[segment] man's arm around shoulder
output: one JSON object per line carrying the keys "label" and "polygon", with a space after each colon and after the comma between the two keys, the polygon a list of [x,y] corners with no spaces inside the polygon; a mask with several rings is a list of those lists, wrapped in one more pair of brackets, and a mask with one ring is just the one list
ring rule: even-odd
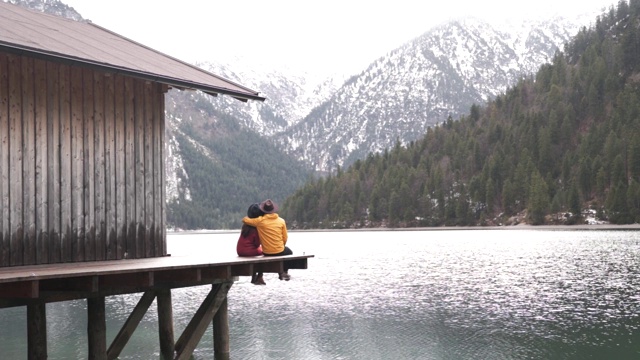
{"label": "man's arm around shoulder", "polygon": [[242,220],[244,224],[245,224],[256,227],[262,220],[262,217],[254,218],[250,218],[245,216]]}

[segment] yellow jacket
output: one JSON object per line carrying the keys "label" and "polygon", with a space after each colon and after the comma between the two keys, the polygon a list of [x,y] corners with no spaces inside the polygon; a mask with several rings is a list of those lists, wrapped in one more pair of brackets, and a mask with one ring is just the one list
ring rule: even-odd
{"label": "yellow jacket", "polygon": [[276,254],[283,251],[288,238],[286,224],[285,220],[279,217],[277,213],[274,213],[254,218],[245,217],[241,220],[246,224],[257,228],[263,252],[267,254]]}

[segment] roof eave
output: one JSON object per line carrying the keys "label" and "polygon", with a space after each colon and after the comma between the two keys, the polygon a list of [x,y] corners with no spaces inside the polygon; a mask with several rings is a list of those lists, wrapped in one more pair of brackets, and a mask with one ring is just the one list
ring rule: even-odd
{"label": "roof eave", "polygon": [[73,57],[62,54],[48,52],[31,48],[18,46],[11,44],[0,42],[0,51],[4,51],[18,55],[26,55],[44,60],[52,61],[81,66],[102,70],[113,73],[121,74],[142,79],[161,83],[180,88],[193,89],[200,90],[210,95],[219,94],[227,95],[244,102],[250,100],[263,101],[267,98],[258,95],[258,93],[246,92],[241,92],[194,82],[159,75],[116,66]]}

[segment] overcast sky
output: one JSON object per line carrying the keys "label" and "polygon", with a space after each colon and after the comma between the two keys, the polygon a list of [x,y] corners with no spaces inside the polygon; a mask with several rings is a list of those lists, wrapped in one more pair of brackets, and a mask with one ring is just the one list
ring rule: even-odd
{"label": "overcast sky", "polygon": [[539,0],[525,1],[503,0],[430,0],[426,1],[394,0],[387,1],[337,0],[308,1],[292,0],[173,0],[62,0],[81,14],[84,18],[108,29],[170,55],[189,62],[223,59],[235,56],[254,59],[269,64],[286,62],[303,67],[312,61],[326,69],[335,68],[355,74],[379,57],[424,33],[434,26],[452,19],[470,15],[491,20],[510,18],[516,20],[523,17],[544,16],[561,13],[567,15],[599,10],[617,4],[618,0]]}

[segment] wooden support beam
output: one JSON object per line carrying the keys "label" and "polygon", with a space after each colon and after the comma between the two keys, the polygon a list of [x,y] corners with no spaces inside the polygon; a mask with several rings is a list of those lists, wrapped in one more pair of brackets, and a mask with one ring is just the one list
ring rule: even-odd
{"label": "wooden support beam", "polygon": [[88,360],[107,360],[106,333],[105,304],[105,297],[93,297],[87,299],[88,325],[87,324],[88,346]]}
{"label": "wooden support beam", "polygon": [[172,270],[168,270],[155,272],[154,276],[154,280],[155,284],[163,287],[186,286],[190,286],[190,284],[197,284],[201,282],[201,270],[198,268],[187,268],[189,269]]}
{"label": "wooden support beam", "polygon": [[231,274],[231,266],[215,266],[213,267],[203,268],[201,273],[203,282],[211,283],[215,280],[231,280],[232,275]]}
{"label": "wooden support beam", "polygon": [[52,292],[60,292],[77,291],[91,293],[96,293],[98,290],[98,276],[85,276],[81,277],[77,277],[54,279],[50,279],[41,281],[40,288],[41,291]]}
{"label": "wooden support beam", "polygon": [[[278,261],[264,262],[257,263],[253,264],[253,269],[255,272],[276,273],[280,273],[284,271],[284,264],[289,269],[307,269],[307,258],[297,259],[290,260],[278,259]],[[236,275],[245,275],[247,274],[239,273]],[[241,272],[237,267],[238,272]]]}
{"label": "wooden support beam", "polygon": [[283,265],[283,261],[279,261],[275,262],[259,263],[254,265],[254,269],[256,272],[275,273],[280,273],[284,271]]}
{"label": "wooden support beam", "polygon": [[0,309],[13,307],[24,306],[26,305],[28,300],[22,299],[4,299],[0,298]]}
{"label": "wooden support beam", "polygon": [[161,289],[156,292],[157,300],[158,324],[159,330],[160,354],[162,359],[173,359],[175,354],[173,320],[172,306],[171,289]]}
{"label": "wooden support beam", "polygon": [[28,360],[39,360],[47,358],[47,344],[46,321],[46,305],[44,301],[35,300],[28,302],[27,307],[28,356]]}
{"label": "wooden support beam", "polygon": [[285,260],[288,269],[307,269],[308,267],[308,263],[306,258],[302,258],[304,259]]}
{"label": "wooden support beam", "polygon": [[39,297],[39,280],[34,280],[32,281],[23,281],[12,283],[6,283],[0,284],[0,298],[17,299],[23,298],[24,299],[34,299]]}
{"label": "wooden support beam", "polygon": [[127,274],[120,274],[104,276],[100,276],[99,285],[101,291],[106,292],[111,291],[115,289],[119,290],[126,289],[142,289],[151,287],[155,284],[154,272],[148,271],[150,272],[143,272]]}
{"label": "wooden support beam", "polygon": [[252,276],[254,272],[254,264],[243,264],[231,265],[231,275],[234,276]]}
{"label": "wooden support beam", "polygon": [[175,360],[185,360],[189,359],[200,340],[206,329],[211,322],[215,314],[226,297],[229,290],[233,282],[225,282],[218,284],[214,284],[210,292],[203,302],[190,322],[187,326],[178,340],[175,347],[177,352]]}
{"label": "wooden support beam", "polygon": [[213,332],[214,354],[214,360],[230,360],[230,354],[229,327],[228,308],[227,297],[225,297],[213,319]]}
{"label": "wooden support beam", "polygon": [[124,347],[127,343],[138,325],[155,299],[155,291],[148,291],[143,294],[136,306],[123,325],[121,329],[114,339],[107,351],[107,359],[112,360],[117,359]]}

